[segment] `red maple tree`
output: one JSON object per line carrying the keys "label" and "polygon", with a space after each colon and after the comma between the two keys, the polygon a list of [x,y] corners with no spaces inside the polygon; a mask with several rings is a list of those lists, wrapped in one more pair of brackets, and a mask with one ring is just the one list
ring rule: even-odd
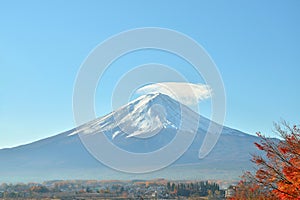
{"label": "red maple tree", "polygon": [[234,200],[277,200],[278,198],[267,188],[260,184],[257,184],[257,183],[250,172],[246,172],[242,177],[242,179],[235,188],[235,191],[233,196],[227,199]]}
{"label": "red maple tree", "polygon": [[[296,126],[290,127],[286,122],[282,122],[283,125],[275,124],[276,131],[281,136],[282,140],[269,139],[260,133],[256,133],[261,139],[261,143],[254,143],[259,150],[266,152],[266,157],[255,155],[253,156],[252,161],[259,167],[255,175],[247,174],[249,180],[251,179],[252,186],[247,188],[247,190],[255,192],[261,195],[259,199],[263,199],[265,195],[273,194],[267,198],[267,199],[271,199],[274,194],[277,199],[295,200],[296,199],[300,200],[300,129]],[[239,189],[246,184],[239,183],[236,194],[240,193]],[[238,198],[236,196],[232,199],[255,199],[256,198],[242,198],[241,196]],[[257,192],[262,190],[265,192]]]}

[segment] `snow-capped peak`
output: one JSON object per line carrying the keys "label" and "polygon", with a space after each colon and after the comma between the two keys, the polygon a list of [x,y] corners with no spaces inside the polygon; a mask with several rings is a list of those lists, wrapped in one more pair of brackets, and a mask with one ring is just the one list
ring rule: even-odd
{"label": "snow-capped peak", "polygon": [[141,138],[145,138],[150,137],[158,133],[163,129],[176,129],[180,128],[181,122],[181,112],[189,112],[188,116],[192,118],[198,117],[198,115],[184,105],[181,104],[167,95],[159,93],[153,93],[151,94],[143,95],[118,109],[103,117],[97,119],[78,128],[76,133],[91,134],[102,132],[106,133],[110,133],[112,140],[121,135],[127,138],[136,137]]}

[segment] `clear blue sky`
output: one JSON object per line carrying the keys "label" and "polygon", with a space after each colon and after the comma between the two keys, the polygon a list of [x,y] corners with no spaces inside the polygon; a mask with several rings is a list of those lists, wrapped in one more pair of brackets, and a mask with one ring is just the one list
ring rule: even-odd
{"label": "clear blue sky", "polygon": [[[198,1],[64,1],[23,1],[5,0],[0,2],[0,148],[14,146],[50,136],[74,127],[72,108],[72,95],[75,78],[81,63],[95,46],[110,36],[129,29],[143,27],[161,27],[173,29],[188,35],[193,38],[205,48],[217,65],[223,78],[227,95],[227,115],[225,124],[251,134],[260,131],[270,135],[273,121],[284,119],[293,123],[299,123],[300,107],[299,103],[300,95],[299,89],[300,83],[299,75],[300,69],[300,0],[280,1]],[[98,116],[106,113],[110,109],[97,109]],[[142,63],[143,59],[139,61],[131,65]],[[151,59],[155,62],[156,55]]]}

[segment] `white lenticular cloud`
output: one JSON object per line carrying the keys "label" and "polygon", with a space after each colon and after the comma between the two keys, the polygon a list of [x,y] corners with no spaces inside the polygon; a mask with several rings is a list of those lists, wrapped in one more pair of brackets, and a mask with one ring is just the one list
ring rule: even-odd
{"label": "white lenticular cloud", "polygon": [[161,82],[163,83],[158,83],[147,85],[137,90],[136,93],[139,94],[160,93],[165,94],[188,106],[193,106],[198,105],[199,102],[206,99],[211,98],[212,94],[212,90],[211,90],[210,86],[203,84],[195,84],[183,82]]}

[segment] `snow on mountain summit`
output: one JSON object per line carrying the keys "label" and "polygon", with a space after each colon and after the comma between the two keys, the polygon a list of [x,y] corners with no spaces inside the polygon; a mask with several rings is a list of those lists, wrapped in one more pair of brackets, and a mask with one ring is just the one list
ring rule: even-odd
{"label": "snow on mountain summit", "polygon": [[142,138],[147,138],[156,135],[163,129],[177,129],[181,128],[182,113],[189,117],[189,121],[192,122],[198,119],[199,115],[186,106],[173,99],[167,95],[159,93],[153,93],[151,94],[143,95],[105,116],[101,117],[77,128],[76,133],[72,133],[72,135],[78,133],[86,134],[107,133],[114,139],[119,136],[124,136],[127,138],[135,137]]}

